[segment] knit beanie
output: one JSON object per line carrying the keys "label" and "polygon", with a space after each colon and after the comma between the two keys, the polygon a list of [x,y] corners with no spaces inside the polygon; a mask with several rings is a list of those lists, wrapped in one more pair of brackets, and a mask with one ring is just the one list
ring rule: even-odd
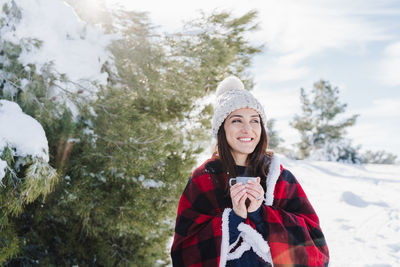
{"label": "knit beanie", "polygon": [[212,121],[212,131],[213,137],[217,138],[217,135],[220,127],[229,114],[234,111],[238,109],[245,108],[250,108],[256,110],[259,114],[263,122],[265,129],[266,127],[266,116],[264,110],[262,106],[252,94],[248,91],[244,89],[244,86],[241,80],[234,76],[229,76],[222,81],[218,86],[216,92],[216,101],[214,105],[214,113]]}

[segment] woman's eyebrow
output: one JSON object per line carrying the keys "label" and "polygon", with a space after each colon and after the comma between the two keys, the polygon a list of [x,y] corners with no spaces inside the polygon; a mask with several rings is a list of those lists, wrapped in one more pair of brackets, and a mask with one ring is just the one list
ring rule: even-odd
{"label": "woman's eyebrow", "polygon": [[[234,117],[244,118],[242,117],[244,116],[237,114],[230,116],[229,120],[230,119]],[[259,115],[257,114],[249,116],[252,117],[257,117],[258,119]]]}
{"label": "woman's eyebrow", "polygon": [[233,115],[229,118],[238,117],[243,118],[243,116],[241,115]]}

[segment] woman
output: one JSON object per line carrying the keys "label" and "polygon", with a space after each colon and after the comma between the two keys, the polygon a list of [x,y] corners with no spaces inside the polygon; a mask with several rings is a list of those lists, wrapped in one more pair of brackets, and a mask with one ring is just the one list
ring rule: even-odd
{"label": "woman", "polygon": [[[217,150],[212,157],[194,171],[180,199],[176,223],[174,239],[171,250],[173,266],[328,266],[329,252],[319,224],[319,220],[300,185],[292,174],[281,166],[278,159],[271,151],[267,151],[268,139],[265,128],[266,118],[262,105],[245,89],[239,78],[231,76],[222,81],[217,89],[217,97],[212,124],[213,136],[217,138]],[[229,179],[238,176],[249,176],[258,177],[256,182],[249,181],[246,185],[239,183],[229,187]]]}

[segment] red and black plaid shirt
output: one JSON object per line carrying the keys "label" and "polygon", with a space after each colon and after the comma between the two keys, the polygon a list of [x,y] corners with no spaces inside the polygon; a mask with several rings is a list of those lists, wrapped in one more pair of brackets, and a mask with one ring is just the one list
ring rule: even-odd
{"label": "red and black plaid shirt", "polygon": [[[194,266],[198,267],[205,266],[225,266],[225,262],[219,260],[226,261],[227,255],[220,255],[225,253],[226,249],[221,250],[223,235],[223,213],[229,210],[232,206],[230,198],[225,193],[226,177],[218,160],[214,159],[209,159],[194,171],[180,199],[176,221],[175,234],[171,250],[171,255],[173,266]],[[266,199],[262,207],[261,214],[264,224],[264,232],[261,240],[269,250],[272,257],[273,265],[277,267],[282,266],[327,266],[329,261],[329,254],[325,239],[320,227],[318,217],[297,180],[290,172],[279,165],[279,169],[275,178],[275,184],[266,190],[273,192],[273,200],[272,205],[268,205]],[[253,224],[247,220],[248,224],[255,228]]]}

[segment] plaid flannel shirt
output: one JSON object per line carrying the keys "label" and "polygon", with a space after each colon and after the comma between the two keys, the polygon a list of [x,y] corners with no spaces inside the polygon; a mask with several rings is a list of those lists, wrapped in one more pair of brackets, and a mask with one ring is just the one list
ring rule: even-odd
{"label": "plaid flannel shirt", "polygon": [[235,243],[229,245],[229,213],[233,212],[230,198],[225,193],[226,177],[218,160],[214,159],[209,159],[194,171],[180,199],[177,214],[174,239],[171,250],[171,256],[174,267],[191,266],[195,267],[208,266],[225,266],[228,260],[240,258],[243,253],[251,248],[260,257],[272,266],[291,266],[302,267],[327,266],[329,261],[329,254],[325,239],[320,227],[318,218],[299,183],[293,175],[279,164],[279,160],[274,155],[266,181],[267,190],[261,212],[264,229],[262,235],[257,231],[253,222],[247,219],[245,223],[239,224],[238,229],[241,233]]}

